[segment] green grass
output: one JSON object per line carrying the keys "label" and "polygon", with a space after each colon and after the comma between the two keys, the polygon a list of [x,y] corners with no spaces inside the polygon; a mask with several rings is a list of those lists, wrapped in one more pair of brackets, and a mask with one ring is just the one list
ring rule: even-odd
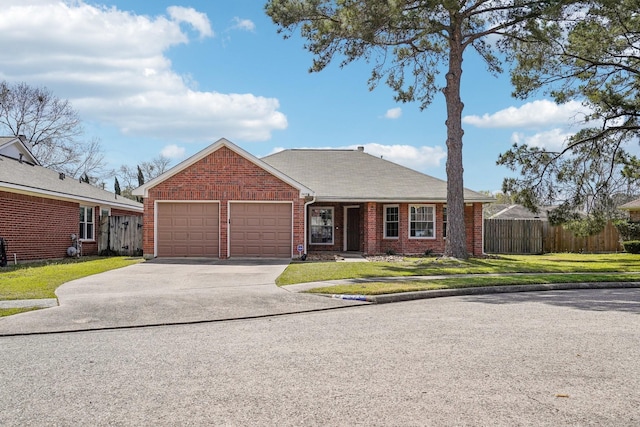
{"label": "green grass", "polygon": [[16,308],[0,309],[0,317],[4,317],[12,315],[35,310],[39,309],[35,307],[32,307],[28,308]]}
{"label": "green grass", "polygon": [[37,263],[21,264],[0,269],[0,300],[55,298],[55,289],[66,282],[95,274],[141,262],[143,258],[117,257],[86,257],[78,259],[67,259]]}
{"label": "green grass", "polygon": [[477,275],[472,277],[420,280],[398,280],[387,282],[373,282],[322,287],[307,291],[308,293],[377,295],[428,290],[465,288],[474,287],[520,285],[564,283],[599,282],[634,282],[640,280],[640,274],[618,273],[570,273],[561,275],[555,274],[536,274],[515,276],[511,275],[497,276]]}
{"label": "green grass", "polygon": [[452,259],[424,258],[407,258],[402,262],[374,262],[352,263],[330,262],[296,262],[291,264],[277,280],[278,286],[306,282],[356,278],[389,277],[396,276],[422,276],[464,274],[513,273],[563,273],[608,272],[629,272],[640,271],[640,256],[626,253],[612,254],[564,254],[530,255],[513,255],[484,258],[474,258],[464,261]]}

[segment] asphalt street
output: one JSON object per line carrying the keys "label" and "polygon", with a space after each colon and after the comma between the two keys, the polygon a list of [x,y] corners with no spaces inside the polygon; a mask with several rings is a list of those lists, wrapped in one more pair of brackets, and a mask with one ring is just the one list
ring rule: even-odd
{"label": "asphalt street", "polygon": [[640,426],[640,289],[606,289],[464,296],[377,305],[350,306],[331,310],[242,320],[221,320],[197,324],[23,336],[0,336],[0,426],[149,426],[201,425],[260,426],[328,425],[415,426]]}

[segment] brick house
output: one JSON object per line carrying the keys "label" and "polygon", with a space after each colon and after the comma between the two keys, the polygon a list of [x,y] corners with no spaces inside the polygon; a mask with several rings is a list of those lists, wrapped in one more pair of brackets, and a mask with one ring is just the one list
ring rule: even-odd
{"label": "brick house", "polygon": [[8,260],[25,261],[64,257],[72,243],[72,235],[78,236],[82,244],[82,255],[94,255],[98,253],[97,242],[98,225],[101,217],[111,215],[143,215],[143,204],[124,198],[86,183],[82,183],[50,169],[42,167],[31,152],[27,142],[23,137],[0,137],[0,234],[8,243]]}
{"label": "brick house", "polygon": [[[225,139],[220,140],[135,190],[132,194],[144,197],[144,238],[143,249],[146,257],[278,257],[289,258],[304,253],[326,251],[351,251],[374,254],[390,251],[406,254],[420,254],[428,250],[437,253],[443,253],[446,236],[446,182],[368,154],[362,150],[287,150],[259,159]],[[468,250],[472,255],[483,254],[483,204],[493,201],[491,197],[465,189],[465,216]]]}
{"label": "brick house", "polygon": [[622,210],[628,211],[630,220],[635,222],[640,221],[640,199],[637,199],[619,206],[619,209]]}

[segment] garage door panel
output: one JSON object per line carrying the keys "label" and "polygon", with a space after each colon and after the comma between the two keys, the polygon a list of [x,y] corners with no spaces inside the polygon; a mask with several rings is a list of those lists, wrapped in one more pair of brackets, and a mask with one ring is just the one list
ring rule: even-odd
{"label": "garage door panel", "polygon": [[267,257],[291,257],[292,231],[292,222],[291,217],[292,213],[291,204],[285,203],[266,203],[230,203],[230,210],[231,225],[230,230],[230,256]]}
{"label": "garage door panel", "polygon": [[274,241],[278,237],[278,233],[274,232],[266,231],[262,233],[262,238],[267,241]]}
{"label": "garage door panel", "polygon": [[255,218],[247,218],[245,224],[245,226],[250,227],[256,227],[267,226],[266,221],[253,217]]}
{"label": "garage door panel", "polygon": [[[246,232],[244,236],[246,240],[247,239],[248,239],[252,241],[256,241],[260,239],[262,237],[260,232]],[[262,233],[265,234],[266,236],[266,233]]]}
{"label": "garage door panel", "polygon": [[219,223],[218,204],[194,202],[182,203],[163,202],[157,204],[157,237],[158,257],[219,257]]}

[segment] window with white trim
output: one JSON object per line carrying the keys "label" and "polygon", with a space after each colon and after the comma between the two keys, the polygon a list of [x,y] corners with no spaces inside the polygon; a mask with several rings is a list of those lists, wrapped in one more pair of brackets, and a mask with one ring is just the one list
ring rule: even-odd
{"label": "window with white trim", "polygon": [[399,238],[399,205],[384,205],[384,238]]}
{"label": "window with white trim", "polygon": [[334,243],[333,225],[334,223],[334,207],[312,207],[310,210],[310,231],[311,233],[310,244],[323,245],[330,245]]}
{"label": "window with white trim", "polygon": [[79,240],[94,240],[94,211],[93,207],[80,206],[79,219]]}
{"label": "window with white trim", "polygon": [[435,238],[435,207],[432,205],[409,205],[409,238]]}

